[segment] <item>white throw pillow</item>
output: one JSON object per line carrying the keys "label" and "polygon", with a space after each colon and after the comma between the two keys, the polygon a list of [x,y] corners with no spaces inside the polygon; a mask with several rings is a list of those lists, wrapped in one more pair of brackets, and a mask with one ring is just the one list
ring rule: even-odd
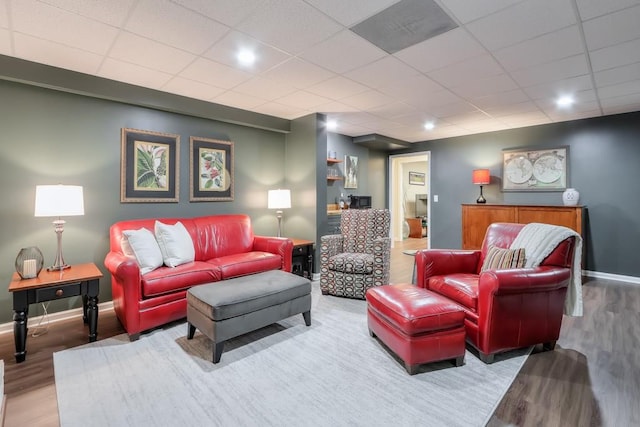
{"label": "white throw pillow", "polygon": [[155,231],[156,239],[160,248],[165,265],[171,267],[175,267],[182,264],[194,261],[195,257],[195,249],[190,235],[182,223],[178,221],[175,225],[169,225],[156,221],[155,224]]}
{"label": "white throw pillow", "polygon": [[141,270],[141,274],[145,274],[156,269],[163,264],[163,258],[158,244],[152,232],[144,228],[137,230],[126,230],[122,232],[127,242],[122,242],[122,248],[125,255],[130,256],[127,252],[130,250],[133,254]]}

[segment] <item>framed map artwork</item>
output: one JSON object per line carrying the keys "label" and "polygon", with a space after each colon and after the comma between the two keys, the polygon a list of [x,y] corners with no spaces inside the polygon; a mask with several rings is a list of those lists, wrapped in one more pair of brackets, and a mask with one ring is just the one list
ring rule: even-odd
{"label": "framed map artwork", "polygon": [[503,152],[502,187],[503,191],[564,191],[567,186],[567,175],[569,147],[565,146],[557,148],[538,150],[509,150]]}

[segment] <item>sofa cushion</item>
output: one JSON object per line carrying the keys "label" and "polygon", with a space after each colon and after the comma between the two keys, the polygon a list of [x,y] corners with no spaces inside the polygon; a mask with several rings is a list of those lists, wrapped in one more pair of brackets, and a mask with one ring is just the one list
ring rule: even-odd
{"label": "sofa cushion", "polygon": [[272,270],[279,270],[282,264],[282,260],[280,256],[267,252],[254,251],[250,252],[242,253],[214,258],[206,262],[216,267],[221,273],[221,279],[225,279]]}
{"label": "sofa cushion", "polygon": [[374,257],[372,254],[360,253],[340,253],[329,258],[327,266],[329,270],[331,270],[349,274],[373,274],[374,264]]}
{"label": "sofa cushion", "polygon": [[474,311],[477,311],[478,289],[478,285],[479,275],[462,273],[439,276],[434,276],[429,278],[428,287],[432,291],[445,296],[454,301]]}
{"label": "sofa cushion", "polygon": [[165,224],[157,220],[154,227],[156,239],[162,253],[164,264],[171,268],[185,263],[194,261],[195,253],[193,242],[189,233],[181,222],[179,221],[173,225]]}
{"label": "sofa cushion", "polygon": [[488,270],[501,269],[506,269],[523,268],[525,264],[525,248],[512,249],[508,249],[491,246],[486,255],[482,265],[481,272]]}
{"label": "sofa cushion", "polygon": [[199,261],[195,261],[177,266],[173,268],[163,266],[143,276],[141,282],[143,298],[147,298],[187,289],[194,285],[216,282],[221,280],[221,273],[219,268],[208,263]]}
{"label": "sofa cushion", "polygon": [[123,231],[123,238],[121,243],[123,252],[126,256],[134,256],[140,268],[141,274],[146,274],[154,270],[163,264],[163,260],[161,251],[153,233],[146,228],[142,228],[137,230],[127,230]]}

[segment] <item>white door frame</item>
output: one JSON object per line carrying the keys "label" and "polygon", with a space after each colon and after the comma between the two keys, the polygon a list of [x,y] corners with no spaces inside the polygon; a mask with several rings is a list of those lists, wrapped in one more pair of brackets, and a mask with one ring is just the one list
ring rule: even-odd
{"label": "white door frame", "polygon": [[[402,212],[403,196],[404,192],[402,187],[403,183],[402,176],[403,171],[402,164],[422,160],[427,162],[427,175],[426,179],[427,187],[426,189],[429,196],[429,202],[432,198],[431,193],[431,155],[430,151],[424,151],[411,153],[392,155],[389,156],[388,165],[389,174],[388,203],[388,208],[391,214],[391,231],[392,247],[396,241],[402,240],[402,229],[404,220]],[[427,205],[427,248],[430,248],[431,226],[431,205],[430,201]]]}

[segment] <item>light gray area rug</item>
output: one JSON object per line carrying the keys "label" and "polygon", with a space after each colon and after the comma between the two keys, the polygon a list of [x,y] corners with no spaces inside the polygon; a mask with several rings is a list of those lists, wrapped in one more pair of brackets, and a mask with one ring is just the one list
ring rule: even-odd
{"label": "light gray area rug", "polygon": [[299,315],[227,342],[219,364],[211,364],[211,343],[198,331],[193,340],[186,340],[187,325],[183,322],[144,335],[133,344],[123,335],[55,353],[54,358],[55,380],[61,426],[395,426],[482,426],[486,423],[529,354],[529,349],[512,352],[499,356],[494,364],[486,365],[467,350],[464,366],[456,368],[448,361],[423,366],[417,375],[409,376],[394,355],[376,339],[370,337],[366,328],[366,302],[320,295],[318,283],[313,283],[312,325],[307,328]]}

